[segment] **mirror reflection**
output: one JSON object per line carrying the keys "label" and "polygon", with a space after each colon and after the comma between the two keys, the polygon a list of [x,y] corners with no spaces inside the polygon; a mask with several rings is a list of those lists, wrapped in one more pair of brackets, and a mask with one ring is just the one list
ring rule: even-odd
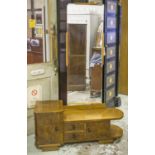
{"label": "mirror reflection", "polygon": [[49,62],[50,60],[49,48],[48,47],[49,43],[48,39],[48,35],[46,32],[47,26],[47,20],[48,20],[46,15],[47,9],[45,6],[45,0],[40,1],[36,0],[31,1],[29,0],[28,0],[27,15],[27,64],[33,64],[38,63]]}
{"label": "mirror reflection", "polygon": [[103,41],[103,5],[88,5],[72,4],[68,4],[67,9],[67,22],[66,45],[66,55],[67,77],[67,104],[79,104],[102,103],[102,75],[103,57],[102,53]]}

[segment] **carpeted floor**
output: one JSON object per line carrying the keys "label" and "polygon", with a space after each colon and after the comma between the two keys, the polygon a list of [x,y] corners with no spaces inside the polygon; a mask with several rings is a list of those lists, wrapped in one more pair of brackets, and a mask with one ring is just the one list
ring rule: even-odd
{"label": "carpeted floor", "polygon": [[60,148],[58,151],[55,151],[43,152],[35,147],[34,142],[34,135],[32,135],[28,136],[27,143],[28,147],[27,154],[30,155],[128,155],[128,96],[122,95],[120,95],[121,99],[122,99],[122,103],[121,107],[119,107],[124,113],[124,118],[118,121],[114,121],[111,123],[116,124],[123,128],[124,132],[124,134],[120,141],[117,141],[112,144],[105,145],[101,144],[96,143],[98,142],[85,143],[67,144],[61,147]]}

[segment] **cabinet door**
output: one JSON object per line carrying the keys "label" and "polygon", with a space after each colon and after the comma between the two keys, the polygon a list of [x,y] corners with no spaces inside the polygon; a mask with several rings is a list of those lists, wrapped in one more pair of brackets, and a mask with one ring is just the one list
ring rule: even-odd
{"label": "cabinet door", "polygon": [[52,143],[59,144],[63,144],[63,127],[62,123],[57,123],[53,125],[52,128],[52,134],[51,135]]}
{"label": "cabinet door", "polygon": [[[63,128],[62,121],[61,123],[58,119],[56,124],[56,120],[55,118],[59,118],[60,117],[58,113],[57,117],[56,115],[44,114],[38,114],[36,117],[36,137],[37,143],[38,145],[53,144],[51,143],[55,144],[59,144],[57,143],[61,144],[63,141]],[[55,119],[55,123],[54,120],[54,118]]]}

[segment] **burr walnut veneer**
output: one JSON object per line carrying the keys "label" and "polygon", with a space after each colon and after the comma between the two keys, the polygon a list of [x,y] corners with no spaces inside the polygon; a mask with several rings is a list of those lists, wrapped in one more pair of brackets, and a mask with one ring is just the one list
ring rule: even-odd
{"label": "burr walnut veneer", "polygon": [[111,143],[123,135],[123,130],[119,127],[115,125],[111,125],[109,121],[123,118],[123,112],[117,109],[113,108],[108,108],[103,104],[97,104],[73,106],[63,106],[62,101],[41,101],[36,103],[36,106],[34,111],[35,117],[35,130],[36,146],[41,149],[45,151],[46,150],[55,150],[66,143],[84,142],[91,141],[97,141],[104,144],[107,143]]}

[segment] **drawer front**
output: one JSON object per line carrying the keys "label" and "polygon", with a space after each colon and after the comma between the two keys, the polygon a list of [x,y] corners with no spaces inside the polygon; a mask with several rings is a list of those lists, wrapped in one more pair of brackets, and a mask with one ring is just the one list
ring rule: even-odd
{"label": "drawer front", "polygon": [[107,17],[107,29],[115,29],[116,27],[116,17]]}
{"label": "drawer front", "polygon": [[115,61],[113,60],[114,61],[107,62],[106,72],[107,74],[111,72],[115,71]]}
{"label": "drawer front", "polygon": [[116,56],[116,47],[115,46],[113,47],[107,47],[107,59],[108,59],[112,58]]}
{"label": "drawer front", "polygon": [[84,141],[85,137],[84,133],[65,133],[64,136],[64,142],[69,142],[67,143],[76,142]]}
{"label": "drawer front", "polygon": [[107,101],[111,100],[114,96],[115,98],[115,88],[113,88],[109,89],[106,93],[106,101]]}
{"label": "drawer front", "polygon": [[113,75],[109,75],[106,80],[106,88],[107,88],[115,84],[115,74],[111,74]]}
{"label": "drawer front", "polygon": [[116,14],[117,9],[117,5],[116,2],[112,1],[107,1],[107,13],[114,14]]}
{"label": "drawer front", "polygon": [[109,133],[110,127],[110,122],[108,121],[104,121],[100,122],[90,122],[86,124],[86,139],[89,140],[96,140],[101,139],[106,135]]}
{"label": "drawer front", "polygon": [[64,131],[73,131],[80,130],[84,130],[84,123],[80,122],[74,122],[76,123],[72,122],[70,123],[65,123],[64,126]]}
{"label": "drawer front", "polygon": [[116,32],[115,31],[113,32],[107,32],[107,41],[106,39],[107,44],[115,44],[116,42]]}

